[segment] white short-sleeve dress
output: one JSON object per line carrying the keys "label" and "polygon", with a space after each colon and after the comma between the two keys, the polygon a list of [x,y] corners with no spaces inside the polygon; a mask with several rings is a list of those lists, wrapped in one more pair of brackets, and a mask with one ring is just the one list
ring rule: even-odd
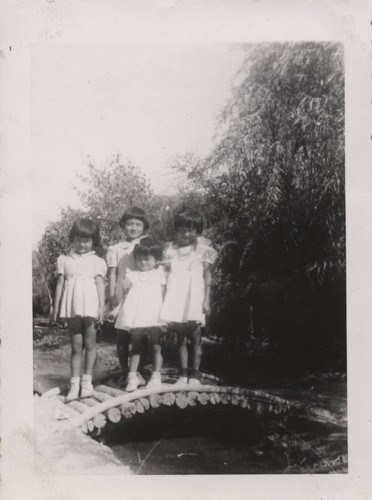
{"label": "white short-sleeve dress", "polygon": [[117,269],[117,277],[114,294],[117,303],[120,303],[124,297],[124,290],[122,285],[122,281],[125,275],[127,270],[135,270],[136,268],[135,261],[133,255],[133,250],[135,246],[145,235],[144,235],[139,238],[131,241],[122,241],[114,245],[108,247],[106,255],[106,260],[108,268],[112,267]]}
{"label": "white short-sleeve dress", "polygon": [[165,257],[169,267],[166,296],[159,316],[161,320],[168,322],[184,323],[188,321],[195,321],[205,326],[205,316],[203,312],[203,302],[205,293],[204,270],[204,264],[212,264],[215,262],[217,255],[216,251],[212,248],[203,240],[199,238],[196,245],[178,248],[176,245],[171,243],[165,251]]}
{"label": "white short-sleeve dress", "polygon": [[116,244],[109,246],[107,250],[106,257],[107,266],[117,268],[119,262],[123,255],[129,251],[133,251],[133,246],[131,242],[125,241],[121,241]]}
{"label": "white short-sleeve dress", "polygon": [[126,298],[121,303],[115,325],[116,329],[130,330],[134,328],[141,328],[157,326],[164,324],[159,319],[159,314],[162,304],[162,286],[165,285],[165,276],[162,266],[149,271],[127,270],[125,279],[130,282],[131,287]]}
{"label": "white short-sleeve dress", "polygon": [[98,294],[95,279],[98,276],[106,277],[107,269],[105,260],[97,256],[94,251],[79,254],[72,251],[67,255],[62,255],[58,257],[57,264],[57,273],[63,275],[65,279],[62,294],[60,306],[60,318],[69,318],[77,316],[96,318],[98,314],[99,304]]}

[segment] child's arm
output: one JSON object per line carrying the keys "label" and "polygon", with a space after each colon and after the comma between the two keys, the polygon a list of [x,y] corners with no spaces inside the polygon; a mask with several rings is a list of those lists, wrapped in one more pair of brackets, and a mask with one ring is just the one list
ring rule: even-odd
{"label": "child's arm", "polygon": [[123,302],[122,302],[119,304],[112,310],[108,313],[107,318],[108,321],[114,323],[116,319],[118,315],[118,314]]}
{"label": "child's arm", "polygon": [[97,290],[99,302],[98,315],[98,319],[99,323],[102,323],[104,319],[105,305],[105,289],[104,280],[102,276],[101,275],[97,275],[95,279]]}
{"label": "child's arm", "polygon": [[60,303],[65,277],[61,274],[59,274],[57,279],[57,283],[55,292],[54,301],[53,307],[52,320],[55,323],[57,321]]}
{"label": "child's arm", "polygon": [[210,312],[210,292],[212,279],[211,270],[211,264],[207,263],[204,263],[204,272],[203,274],[205,287],[204,294],[204,298],[202,308],[203,306],[203,313],[207,316],[209,316]]}
{"label": "child's arm", "polygon": [[117,268],[115,267],[109,267],[108,270],[108,277],[109,297],[109,305],[110,309],[114,308],[117,304],[116,305],[115,295],[115,291],[117,275]]}
{"label": "child's arm", "polygon": [[167,285],[168,273],[165,268],[165,261],[164,261],[159,265],[158,269],[160,280],[161,289],[162,301],[164,301],[166,293]]}

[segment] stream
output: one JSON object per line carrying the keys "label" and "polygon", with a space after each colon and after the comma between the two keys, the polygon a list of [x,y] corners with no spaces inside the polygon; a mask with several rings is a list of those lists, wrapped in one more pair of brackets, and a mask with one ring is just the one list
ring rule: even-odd
{"label": "stream", "polygon": [[[231,377],[227,384],[262,390],[291,401],[297,401],[318,409],[323,417],[316,421],[303,417],[285,416],[265,418],[258,417],[236,407],[222,406],[198,406],[181,410],[177,408],[160,408],[153,412],[149,411],[117,427],[110,433],[105,433],[98,439],[110,447],[120,462],[136,474],[252,474],[347,473],[347,385],[344,377],[312,376],[302,379],[274,379],[246,376]],[[68,383],[70,350],[67,338],[62,342],[59,336],[57,344],[43,343],[34,347],[34,389],[40,394],[53,387],[63,387]],[[95,370],[96,381],[112,370],[117,363],[115,346],[109,341],[101,340],[98,345],[98,358]]]}
{"label": "stream", "polygon": [[164,408],[136,418],[104,436],[103,442],[111,447],[117,457],[137,474],[257,474],[310,473],[347,473],[346,382],[321,383],[316,389],[313,385],[304,388],[304,382],[283,382],[281,387],[266,388],[267,392],[289,399],[306,401],[319,409],[325,421],[313,421],[305,417],[285,416],[266,418],[256,416],[235,407],[195,407],[184,410]]}

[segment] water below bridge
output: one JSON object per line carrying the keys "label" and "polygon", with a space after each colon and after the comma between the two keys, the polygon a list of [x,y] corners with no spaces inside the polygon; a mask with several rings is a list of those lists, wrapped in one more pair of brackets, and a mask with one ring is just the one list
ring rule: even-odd
{"label": "water below bridge", "polygon": [[103,441],[110,446],[118,458],[136,474],[271,474],[294,473],[347,473],[346,385],[345,381],[317,382],[281,382],[282,386],[277,388],[274,384],[262,388],[268,392],[287,399],[306,402],[319,408],[324,418],[319,421],[310,420],[304,417],[284,416],[274,419],[264,419],[235,408],[222,408],[200,407],[183,410],[178,409],[159,411],[153,414],[149,413],[126,423],[103,437]]}

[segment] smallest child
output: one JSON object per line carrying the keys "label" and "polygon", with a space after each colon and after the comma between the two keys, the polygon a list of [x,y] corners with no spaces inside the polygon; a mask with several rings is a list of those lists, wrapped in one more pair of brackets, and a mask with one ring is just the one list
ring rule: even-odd
{"label": "smallest child", "polygon": [[162,333],[159,318],[159,314],[162,304],[165,291],[165,278],[163,270],[159,264],[162,259],[162,248],[160,244],[147,236],[135,245],[133,252],[135,263],[135,270],[127,269],[123,282],[125,297],[121,302],[109,315],[109,320],[113,320],[116,316],[115,328],[131,331],[132,355],[130,361],[127,387],[126,391],[130,392],[136,390],[140,383],[137,372],[146,336],[150,338],[153,356],[153,370],[152,375],[146,387],[151,389],[161,385],[161,371],[163,358],[161,352],[160,338]]}

